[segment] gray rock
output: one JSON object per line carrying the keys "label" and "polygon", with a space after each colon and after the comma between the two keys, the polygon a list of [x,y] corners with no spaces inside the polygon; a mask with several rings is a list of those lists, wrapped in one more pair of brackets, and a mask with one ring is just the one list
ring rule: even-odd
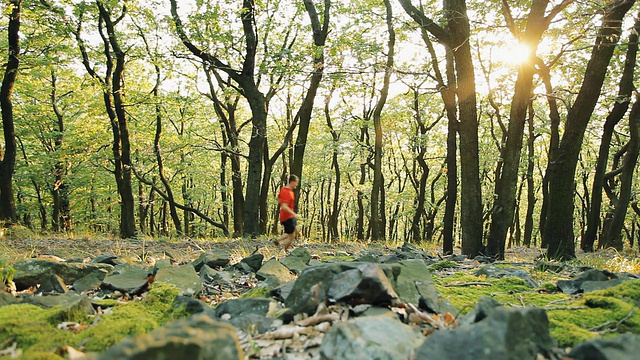
{"label": "gray rock", "polygon": [[381,305],[390,304],[392,300],[399,298],[387,277],[380,267],[376,264],[370,263],[363,263],[355,269],[345,271],[335,275],[331,284],[328,290],[328,297],[337,301],[354,301],[358,303],[366,303],[374,305]]}
{"label": "gray rock", "polygon": [[4,306],[9,305],[15,304],[20,302],[20,299],[17,298],[12,295],[11,294],[4,291],[0,291],[0,307]]}
{"label": "gray rock", "polygon": [[215,277],[218,273],[218,271],[213,269],[210,267],[206,265],[205,265],[200,269],[199,274],[199,276],[202,283],[211,283]]}
{"label": "gray rock", "polygon": [[41,278],[45,275],[55,274],[61,277],[64,283],[70,284],[79,279],[90,274],[92,274],[99,278],[104,279],[106,275],[113,267],[106,264],[88,264],[59,262],[48,260],[28,259],[19,261],[13,265],[16,272],[14,277],[14,281],[18,290],[22,290],[36,285]]}
{"label": "gray rock", "polygon": [[240,272],[243,274],[248,274],[253,273],[255,272],[251,266],[244,262],[239,262],[224,270],[228,270],[231,268]]}
{"label": "gray rock", "polygon": [[311,255],[309,251],[306,248],[302,247],[296,247],[287,257],[293,258],[297,258],[301,259],[303,263],[308,264],[310,264],[309,263],[311,259]]}
{"label": "gray rock", "polygon": [[121,264],[122,264],[122,260],[121,262],[116,255],[111,254],[107,253],[108,254],[103,254],[96,257],[90,261],[88,262],[90,263],[97,264],[101,263],[102,264],[108,264],[114,266]]}
{"label": "gray rock", "polygon": [[249,266],[252,271],[255,272],[259,271],[262,266],[262,263],[264,259],[264,255],[259,253],[248,256],[240,261],[243,263]]}
{"label": "gray rock", "polygon": [[59,307],[61,311],[57,320],[62,321],[68,320],[68,316],[72,316],[76,314],[82,314],[91,315],[96,313],[88,297],[84,295],[80,295],[70,292],[63,295],[53,296],[27,296],[23,298],[22,303],[35,305],[44,309],[48,309],[56,307]]}
{"label": "gray rock", "polygon": [[611,338],[604,339],[600,338],[582,343],[573,348],[569,354],[568,358],[579,360],[637,360],[640,353],[640,335],[627,333]]}
{"label": "gray rock", "polygon": [[[279,262],[282,264],[292,272],[296,274],[299,274],[307,267],[308,263],[305,263],[303,258],[289,255],[289,256],[280,259]],[[298,247],[296,250],[299,249]]]}
{"label": "gray rock", "polygon": [[155,262],[155,266],[159,269],[172,267],[173,266],[170,259],[161,259]]}
{"label": "gray rock", "polygon": [[196,295],[202,292],[202,285],[200,278],[191,264],[187,264],[185,265],[168,267],[159,269],[155,280],[171,284],[175,286],[179,289],[179,295],[187,295],[189,296]]}
{"label": "gray rock", "polygon": [[277,327],[282,325],[282,320],[271,318],[265,316],[254,314],[242,314],[242,315],[232,318],[228,320],[222,320],[231,324],[238,329],[242,330],[248,333],[258,333],[263,334]]}
{"label": "gray rock", "polygon": [[200,300],[185,296],[177,296],[174,300],[171,306],[172,310],[174,314],[186,315],[188,316],[202,313],[211,317],[215,317],[215,310],[206,303]]}
{"label": "gray rock", "polygon": [[540,271],[548,271],[558,273],[563,271],[566,269],[566,265],[562,263],[548,262],[540,261],[536,261],[535,264],[535,270]]}
{"label": "gray rock", "polygon": [[385,316],[373,316],[371,317],[360,317],[347,322],[334,325],[323,339],[320,349],[321,359],[342,360],[365,360],[374,359],[383,360],[408,359],[412,357],[415,347],[419,345],[424,337],[410,327],[391,317]]}
{"label": "gray rock", "polygon": [[130,266],[125,268],[121,268],[116,272],[110,273],[103,281],[100,288],[119,291],[130,294],[135,295],[142,293],[148,286],[147,279],[147,269]]}
{"label": "gray rock", "polygon": [[271,295],[276,299],[281,302],[284,302],[290,294],[293,287],[295,283],[295,281],[290,281],[285,283],[278,286],[271,291]]}
{"label": "gray rock", "polygon": [[495,306],[495,302],[488,300],[482,300],[472,315],[463,323],[454,330],[437,331],[425,339],[423,343],[416,351],[415,358],[420,359],[469,359],[486,360],[503,359],[508,360],[535,359],[538,354],[546,354],[551,352],[555,344],[549,333],[547,313],[541,308],[531,308],[511,309]]}
{"label": "gray rock", "polygon": [[216,321],[205,315],[196,315],[187,319],[183,319],[157,329],[149,334],[141,335],[132,338],[128,338],[98,356],[98,359],[110,360],[115,359],[126,360],[143,359],[154,360],[177,359],[229,360],[234,359],[244,360],[244,354],[233,326],[225,323]]}
{"label": "gray rock", "polygon": [[431,274],[423,260],[404,260],[399,263],[400,269],[400,273],[397,278],[394,288],[403,302],[408,302],[414,304],[418,304],[422,309],[432,313],[448,313],[457,314],[456,308],[447,300],[439,296],[432,279]]}
{"label": "gray rock", "polygon": [[254,314],[263,316],[267,315],[271,302],[276,303],[272,299],[262,298],[242,298],[238,299],[234,299],[228,300],[218,305],[215,312],[217,317],[222,317],[222,315],[227,314],[233,318],[245,314]]}
{"label": "gray rock", "polygon": [[290,281],[294,279],[289,269],[273,258],[265,263],[261,268],[256,274],[256,278],[259,280],[268,280],[270,287],[276,287],[281,284]]}
{"label": "gray rock", "polygon": [[66,286],[63,280],[58,276],[54,274],[47,275],[43,275],[39,282],[40,285],[35,293],[38,294],[63,294],[68,291]]}
{"label": "gray rock", "polygon": [[616,278],[617,279],[612,279],[604,281],[585,281],[580,285],[581,290],[585,293],[601,290],[607,289],[618,285],[627,280],[628,279]]}
{"label": "gray rock", "polygon": [[74,290],[79,293],[99,288],[102,283],[101,279],[92,274],[91,274],[75,281],[72,285]]}
{"label": "gray rock", "polygon": [[197,271],[201,270],[202,266],[206,265],[212,268],[219,267],[223,267],[229,264],[229,258],[230,256],[228,252],[221,250],[210,250],[212,251],[207,251],[201,254],[192,264]]}
{"label": "gray rock", "polygon": [[520,269],[506,268],[497,267],[497,266],[489,264],[484,266],[476,271],[474,274],[477,276],[485,276],[489,278],[496,278],[498,279],[511,276],[518,277],[524,280],[527,286],[533,288],[538,286],[538,283],[534,281],[526,271]]}
{"label": "gray rock", "polygon": [[617,278],[616,275],[608,271],[603,271],[595,269],[591,269],[586,271],[579,274],[570,280],[560,280],[556,283],[558,287],[563,293],[571,295],[578,293],[583,292],[582,284],[587,281],[594,282],[606,281]]}

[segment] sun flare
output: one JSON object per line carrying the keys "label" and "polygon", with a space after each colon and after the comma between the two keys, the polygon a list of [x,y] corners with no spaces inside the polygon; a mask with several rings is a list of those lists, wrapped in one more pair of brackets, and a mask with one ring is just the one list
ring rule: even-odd
{"label": "sun flare", "polygon": [[492,56],[493,60],[513,65],[517,65],[525,62],[529,60],[531,55],[531,49],[527,46],[523,44],[516,44],[500,47],[493,50]]}

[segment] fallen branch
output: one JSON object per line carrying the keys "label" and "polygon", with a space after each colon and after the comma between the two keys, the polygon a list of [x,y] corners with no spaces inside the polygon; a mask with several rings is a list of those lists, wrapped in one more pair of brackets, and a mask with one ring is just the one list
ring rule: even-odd
{"label": "fallen branch", "polygon": [[493,284],[485,282],[468,282],[464,283],[455,283],[445,284],[442,286],[447,287],[456,287],[475,286],[492,286]]}
{"label": "fallen branch", "polygon": [[542,308],[547,311],[564,310],[576,310],[585,309],[588,307],[584,306],[576,306],[572,307],[553,307],[547,308],[549,307]]}
{"label": "fallen branch", "polygon": [[336,313],[330,313],[332,314],[319,315],[310,317],[296,322],[297,325],[305,327],[307,326],[316,325],[325,322],[332,322],[340,320],[340,315]]}

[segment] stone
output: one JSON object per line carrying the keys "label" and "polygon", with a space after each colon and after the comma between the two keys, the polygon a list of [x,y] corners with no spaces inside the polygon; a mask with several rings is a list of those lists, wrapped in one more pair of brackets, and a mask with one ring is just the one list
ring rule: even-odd
{"label": "stone", "polygon": [[4,306],[9,305],[15,304],[20,302],[20,299],[17,298],[9,293],[8,293],[4,291],[0,291],[0,307]]}
{"label": "stone", "polygon": [[524,280],[527,286],[534,288],[538,286],[538,283],[531,278],[529,274],[525,271],[520,269],[506,268],[498,267],[494,265],[490,264],[484,266],[476,271],[474,274],[477,276],[485,276],[489,278],[497,278],[497,279],[511,276],[518,277]]}
{"label": "stone", "polygon": [[126,339],[98,356],[98,360],[108,360],[115,359],[126,360],[143,359],[154,360],[177,359],[229,360],[233,359],[244,360],[244,354],[233,326],[223,322],[216,321],[205,315],[199,314],[187,319],[183,319],[161,327],[148,334]]}
{"label": "stone", "polygon": [[160,259],[155,262],[155,267],[157,267],[159,269],[172,267],[171,259]]}
{"label": "stone", "polygon": [[565,270],[566,269],[566,265],[562,263],[548,262],[540,261],[536,261],[534,267],[536,271],[550,271],[555,273],[559,273]]}
{"label": "stone", "polygon": [[523,308],[506,308],[496,305],[492,299],[482,298],[477,307],[455,330],[445,330],[437,331],[425,339],[414,355],[416,359],[471,359],[484,360],[503,359],[507,360],[536,359],[538,354],[547,354],[552,352],[555,342],[550,335],[548,318],[544,309],[531,307]]}
{"label": "stone", "polygon": [[259,271],[262,266],[262,263],[264,259],[264,255],[262,254],[258,253],[249,256],[241,260],[241,263],[247,264],[253,272],[255,272]]}
{"label": "stone", "polygon": [[335,324],[324,337],[320,349],[320,359],[343,360],[364,360],[375,359],[382,360],[407,359],[412,358],[415,349],[420,343],[424,337],[409,326],[404,324],[398,320],[388,316],[379,316],[361,317],[342,323]]}
{"label": "stone", "polygon": [[180,314],[189,316],[197,314],[203,314],[207,315],[211,317],[215,317],[215,310],[208,305],[208,304],[201,300],[186,296],[177,296],[174,300],[171,306],[172,312]]}
{"label": "stone", "polygon": [[98,263],[104,264],[108,264],[114,266],[121,264],[123,264],[122,263],[121,259],[120,261],[117,256],[109,253],[105,254],[103,254],[96,257],[90,261],[89,262],[89,263],[100,264]]}
{"label": "stone", "polygon": [[60,262],[48,260],[36,259],[29,259],[16,262],[13,266],[16,271],[13,280],[16,286],[17,290],[23,290],[36,285],[42,276],[53,274],[60,276],[64,283],[70,284],[83,277],[92,274],[99,278],[104,279],[107,274],[113,267],[107,264],[89,264]]}
{"label": "stone", "polygon": [[228,320],[222,320],[231,324],[238,329],[239,329],[248,333],[252,333],[256,332],[260,334],[263,334],[276,328],[282,325],[282,320],[272,318],[260,315],[254,314],[245,314],[232,318]]}
{"label": "stone", "polygon": [[89,274],[89,275],[77,280],[72,284],[73,288],[77,293],[81,293],[86,291],[95,289],[99,288],[102,283],[102,280],[93,274]]}
{"label": "stone", "polygon": [[618,285],[627,280],[628,279],[617,278],[604,281],[585,281],[580,285],[581,290],[585,293],[601,290],[607,289]]}
{"label": "stone", "polygon": [[595,282],[602,282],[617,278],[617,276],[609,271],[605,271],[594,269],[590,269],[579,274],[570,280],[560,280],[556,283],[558,287],[563,293],[571,295],[585,291],[582,288],[582,284],[587,281]]}
{"label": "stone", "polygon": [[219,318],[226,314],[230,315],[233,318],[245,314],[254,314],[263,316],[267,315],[271,302],[276,303],[272,299],[264,298],[241,298],[239,299],[231,299],[219,304],[215,310],[216,316]]}
{"label": "stone", "polygon": [[311,259],[311,256],[307,249],[299,247],[292,251],[289,255],[285,257],[280,259],[279,261],[292,272],[296,274],[300,274],[308,265]]}
{"label": "stone", "polygon": [[38,306],[44,309],[48,309],[56,307],[60,307],[63,313],[80,313],[88,315],[95,314],[95,311],[89,298],[84,295],[79,295],[72,292],[65,293],[66,294],[54,296],[27,296],[22,299],[22,304],[30,304]]}
{"label": "stone", "polygon": [[196,295],[202,292],[202,283],[192,264],[187,264],[179,266],[174,266],[159,269],[155,280],[171,284],[175,286],[179,289],[179,295],[186,295],[191,296]]}
{"label": "stone", "polygon": [[448,313],[457,314],[457,309],[447,300],[439,296],[429,270],[423,260],[404,260],[399,263],[400,269],[400,273],[397,278],[394,287],[401,301],[416,304],[421,308],[431,313]]}
{"label": "stone", "polygon": [[66,286],[63,280],[58,276],[54,274],[50,274],[48,275],[44,275],[39,281],[40,286],[38,288],[35,293],[38,294],[63,294],[68,291]]}
{"label": "stone", "polygon": [[328,297],[337,301],[363,303],[375,305],[384,305],[391,304],[391,300],[399,298],[384,272],[377,264],[369,263],[363,263],[355,269],[345,271],[335,275],[331,284],[328,290]]}
{"label": "stone", "polygon": [[228,266],[230,259],[229,253],[223,250],[210,250],[202,253],[192,264],[197,272],[201,270],[202,266],[206,265],[212,268]]}
{"label": "stone", "polygon": [[290,281],[294,279],[289,269],[273,258],[266,262],[256,274],[256,278],[259,280],[267,280],[271,287],[276,287],[281,284]]}
{"label": "stone", "polygon": [[206,265],[205,265],[200,269],[199,274],[199,276],[202,283],[211,283],[218,273],[218,271]]}
{"label": "stone", "polygon": [[573,348],[567,357],[571,359],[580,360],[637,360],[640,353],[640,335],[627,333],[611,338],[600,338],[582,343]]}
{"label": "stone", "polygon": [[145,268],[129,266],[121,268],[117,271],[111,273],[102,281],[101,288],[110,290],[114,290],[133,295],[137,295],[143,292],[148,287],[147,278],[147,271]]}
{"label": "stone", "polygon": [[295,283],[295,281],[290,281],[285,283],[278,286],[271,291],[272,296],[277,300],[281,301],[279,302],[284,302],[290,294],[293,287]]}

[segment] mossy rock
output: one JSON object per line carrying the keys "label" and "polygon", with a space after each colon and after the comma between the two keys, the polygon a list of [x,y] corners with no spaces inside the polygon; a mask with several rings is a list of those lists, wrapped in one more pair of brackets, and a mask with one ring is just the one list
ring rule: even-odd
{"label": "mossy rock", "polygon": [[0,308],[0,343],[10,342],[15,341],[20,349],[39,352],[49,352],[54,350],[61,346],[67,345],[73,343],[73,334],[56,328],[56,324],[50,322],[50,318],[57,318],[58,309],[43,309],[37,306],[29,304],[17,304],[15,305],[10,305]]}
{"label": "mossy rock", "polygon": [[258,286],[244,293],[239,297],[242,298],[267,298],[271,297],[271,289],[265,286]]}
{"label": "mossy rock", "polygon": [[429,266],[429,270],[434,271],[438,271],[450,268],[453,268],[458,267],[459,264],[457,262],[449,260],[443,260]]}

